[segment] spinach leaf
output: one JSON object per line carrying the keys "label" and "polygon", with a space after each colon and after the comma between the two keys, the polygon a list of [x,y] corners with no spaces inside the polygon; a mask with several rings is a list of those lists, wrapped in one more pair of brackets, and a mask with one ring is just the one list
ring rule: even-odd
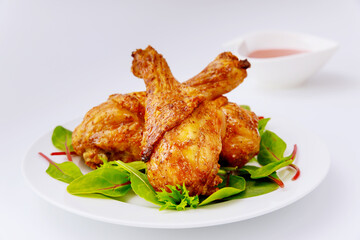
{"label": "spinach leaf", "polygon": [[257,180],[247,179],[246,182],[246,187],[244,191],[236,195],[231,196],[223,200],[225,200],[240,199],[252,197],[261,195],[269,193],[279,188],[277,184],[266,178],[261,178],[263,179],[255,179]]}
{"label": "spinach leaf", "polygon": [[214,201],[223,199],[233,195],[235,195],[243,191],[243,190],[231,187],[225,187],[221,189],[212,194],[207,198],[200,203],[199,206],[203,206],[208,204]]}
{"label": "spinach leaf", "polygon": [[81,197],[91,198],[104,199],[108,199],[122,202],[126,202],[126,199],[129,194],[128,192],[126,195],[118,197],[112,197],[106,196],[100,193],[87,193],[85,194],[73,194],[74,196]]}
{"label": "spinach leaf", "polygon": [[258,128],[260,136],[264,133],[265,129],[265,128],[267,124],[270,119],[271,118],[262,118],[264,119],[260,119],[258,123]]}
{"label": "spinach leaf", "polygon": [[116,199],[111,197],[110,197],[100,194],[94,193],[90,193],[92,194],[72,194],[79,197],[93,198],[102,199]]}
{"label": "spinach leaf", "polygon": [[256,156],[254,157],[251,159],[250,159],[248,163],[258,163],[257,157]]}
{"label": "spinach leaf", "polygon": [[[218,200],[224,199],[231,196],[238,194],[246,189],[246,182],[244,178],[239,176],[234,175],[230,175],[228,185],[230,187],[221,187],[224,185],[219,185],[220,189],[214,193],[212,194],[200,203],[199,206],[203,206],[215,201]],[[222,181],[225,182],[225,186],[226,184],[226,178]]]}
{"label": "spinach leaf", "polygon": [[[224,171],[230,171],[234,173],[235,174],[243,176],[247,179],[251,178],[252,179],[256,179],[263,178],[267,177],[283,188],[284,184],[278,176],[277,176],[275,169],[283,167],[282,164],[286,165],[282,161],[281,163],[275,162],[276,164],[272,163],[270,163],[274,165],[268,165],[261,167],[259,167],[251,165],[246,165],[243,167],[239,169],[235,167],[225,167],[221,170]],[[284,161],[292,161],[292,158],[288,159],[284,159]],[[224,176],[219,176],[222,177]]]}
{"label": "spinach leaf", "polygon": [[69,149],[69,151],[74,151],[72,144],[72,132],[69,130],[61,126],[57,126],[54,130],[52,136],[52,142],[54,146],[60,150],[65,152],[66,150],[65,143],[66,143]]}
{"label": "spinach leaf", "polygon": [[257,169],[251,173],[251,177],[252,179],[256,179],[266,177],[270,175],[274,172],[283,167],[290,165],[293,161],[293,159],[283,158],[285,159],[283,159],[279,161],[270,163]]}
{"label": "spinach leaf", "polygon": [[112,197],[97,193],[92,193],[90,194],[73,194],[74,196],[90,198],[103,199],[108,199],[113,200],[120,201],[124,202],[124,196],[116,197]]}
{"label": "spinach leaf", "polygon": [[147,168],[147,166],[145,162],[141,161],[135,161],[133,162],[127,163],[129,167],[130,166],[140,171],[141,170],[146,170]]}
{"label": "spinach leaf", "polygon": [[260,168],[260,167],[255,166],[251,165],[246,165],[244,166],[237,171],[239,175],[244,175],[248,174],[250,175],[254,174],[256,170]]}
{"label": "spinach leaf", "polygon": [[[103,164],[97,169],[102,168],[117,168],[127,172],[117,161],[108,161],[106,155],[105,157],[100,155],[99,156],[100,160],[104,161],[103,162]],[[147,168],[147,166],[145,162],[141,161],[133,161],[135,162],[131,162],[127,163],[127,165],[132,167],[137,170],[146,170]]]}
{"label": "spinach leaf", "polygon": [[266,130],[262,135],[261,137],[259,154],[258,155],[258,162],[262,165],[266,165],[272,162],[275,162],[283,158],[284,153],[286,148],[286,144],[279,136],[274,133],[270,131]]}
{"label": "spinach leaf", "polygon": [[134,192],[139,196],[143,198],[148,201],[158,205],[162,205],[162,204],[158,199],[155,191],[149,182],[147,176],[130,165],[123,162],[119,160],[120,161],[116,161],[117,164],[131,174],[130,175],[131,186]]}
{"label": "spinach leaf", "polygon": [[241,174],[248,173],[252,179],[255,179],[267,177],[278,170],[279,169],[289,165],[292,164],[293,160],[290,155],[289,157],[283,159],[279,161],[273,162],[261,167],[259,167],[247,165],[239,169],[239,174]]}
{"label": "spinach leaf", "polygon": [[55,179],[62,181],[66,183],[70,183],[71,182],[79,177],[83,176],[83,175],[78,167],[72,162],[66,162],[58,164],[53,161],[44,154],[40,152],[39,153],[40,157],[41,156],[49,162],[49,166],[46,171],[49,175]]}
{"label": "spinach leaf", "polygon": [[88,173],[88,174],[78,178],[72,182],[70,184],[67,188],[68,192],[75,195],[82,194],[88,194],[99,193],[111,197],[119,197],[125,195],[131,188],[128,173],[117,169],[111,168],[101,168]]}
{"label": "spinach leaf", "polygon": [[169,209],[184,210],[188,206],[192,208],[196,208],[199,204],[199,200],[198,196],[191,197],[189,196],[189,192],[186,188],[185,185],[181,186],[181,185],[174,186],[168,185],[169,192],[163,189],[162,190],[161,192],[157,192],[157,196],[160,202],[164,203],[163,204],[160,209],[160,210]]}
{"label": "spinach leaf", "polygon": [[82,176],[84,176],[83,175],[78,167],[72,162],[67,161],[69,162],[57,163],[50,163],[49,166],[46,171],[50,176],[56,179],[67,183],[71,183],[74,180]]}
{"label": "spinach leaf", "polygon": [[221,189],[221,188],[228,187],[232,187],[240,189],[244,189],[246,184],[246,182],[244,178],[240,176],[234,175],[230,175],[228,176],[220,176],[223,180],[217,187]]}

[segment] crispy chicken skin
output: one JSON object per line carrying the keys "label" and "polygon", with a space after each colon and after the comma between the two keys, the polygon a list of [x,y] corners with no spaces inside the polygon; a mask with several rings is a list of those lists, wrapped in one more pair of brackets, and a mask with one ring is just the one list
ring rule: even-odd
{"label": "crispy chicken skin", "polygon": [[94,169],[104,162],[98,157],[105,157],[109,160],[116,160],[120,159],[125,162],[135,161],[140,159],[142,135],[144,127],[144,107],[142,104],[146,96],[145,92],[136,92],[128,94],[115,94],[110,96],[108,100],[100,105],[93,108],[86,114],[81,124],[74,130],[72,138],[74,150],[79,155],[83,157],[87,165]]}
{"label": "crispy chicken skin", "polygon": [[218,55],[215,60],[210,63],[204,70],[192,78],[182,84],[193,87],[198,90],[208,99],[213,99],[218,97],[229,92],[235,88],[243,82],[247,75],[246,69],[250,67],[250,63],[246,60],[240,60],[230,52],[225,52]]}
{"label": "crispy chicken skin", "polygon": [[132,71],[135,76],[144,80],[146,87],[146,92],[147,96],[145,102],[145,130],[143,135],[142,148],[142,160],[146,162],[150,157],[156,144],[165,133],[181,123],[187,117],[206,99],[197,89],[179,83],[173,76],[165,60],[162,55],[157,53],[150,45],[145,50],[139,49],[132,53],[133,58],[132,67]]}
{"label": "crispy chicken skin", "polygon": [[196,194],[209,195],[219,189],[215,188],[222,180],[217,174],[220,166],[218,161],[226,126],[224,113],[219,108],[228,102],[226,97],[220,97],[211,101],[206,101],[199,106],[194,112],[179,125],[166,132],[155,148],[150,160],[147,164],[149,181],[156,191],[163,189],[167,189],[166,185],[184,184],[189,191],[189,195],[198,195]]}
{"label": "crispy chicken skin", "polygon": [[220,156],[222,165],[226,165],[233,166],[242,167],[253,157],[258,154],[260,145],[260,136],[258,132],[258,117],[252,112],[241,107],[234,103],[229,103],[221,108],[226,117],[226,133],[222,143],[222,151]]}
{"label": "crispy chicken skin", "polygon": [[[103,162],[98,156],[107,156],[108,160],[115,160],[120,159],[127,162],[140,160],[141,145],[141,141],[144,129],[144,121],[146,92],[137,92],[128,94],[115,94],[109,97],[108,101],[92,109],[87,113],[82,122],[74,131],[73,136],[73,146],[77,154],[83,156],[86,164],[92,168],[98,167]],[[206,99],[214,99],[230,91],[238,86],[246,76],[246,69],[251,65],[245,60],[239,60],[228,51],[217,56],[202,72],[182,84],[184,85],[196,88]],[[162,72],[163,76],[169,76],[173,78],[165,59],[150,47],[142,51],[142,57],[146,56],[150,59],[138,61],[138,65],[133,66],[133,71],[138,72],[139,76],[151,75],[154,72],[145,72],[151,68],[145,64],[153,64],[149,55],[153,54],[153,60],[158,60],[157,64],[162,64],[160,70],[158,65],[156,70]],[[132,117],[122,117],[123,112]],[[222,160],[226,160],[228,155],[224,155]],[[152,53],[147,55],[146,52]],[[147,154],[151,154],[150,150]],[[126,139],[130,140],[128,143]]]}
{"label": "crispy chicken skin", "polygon": [[218,162],[222,146],[222,138],[225,133],[226,126],[224,113],[219,108],[228,102],[226,97],[220,97],[212,101],[207,99],[197,89],[179,83],[173,76],[164,58],[149,46],[144,50],[139,49],[132,54],[134,58],[132,68],[134,75],[144,80],[147,94],[145,105],[145,130],[142,143],[143,149],[142,160],[147,161],[149,181],[155,190],[167,189],[166,185],[186,185],[190,195],[209,195],[217,190],[216,186],[221,182],[221,178],[217,175],[220,166]]}
{"label": "crispy chicken skin", "polygon": [[246,76],[246,69],[251,66],[247,60],[241,61],[229,52],[225,52],[221,54],[200,73],[183,84],[175,80],[165,59],[149,45],[145,50],[139,49],[132,53],[134,59],[132,65],[132,71],[135,76],[144,79],[146,85],[147,91],[145,118],[146,125],[142,145],[143,145],[142,160],[147,161],[151,155],[154,147],[163,134],[179,124],[184,119],[205,99],[214,99],[230,91],[238,86],[243,81]]}

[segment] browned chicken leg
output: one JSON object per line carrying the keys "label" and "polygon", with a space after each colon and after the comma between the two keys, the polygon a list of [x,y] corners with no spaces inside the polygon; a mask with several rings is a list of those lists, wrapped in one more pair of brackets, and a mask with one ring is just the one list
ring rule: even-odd
{"label": "browned chicken leg", "polygon": [[127,94],[115,94],[110,96],[108,100],[104,103],[91,109],[85,116],[82,122],[74,131],[72,136],[73,146],[76,153],[84,158],[86,164],[94,169],[104,162],[99,157],[104,157],[110,160],[120,159],[125,162],[140,160],[142,134],[144,129],[144,108],[143,104],[146,95],[144,91]]}
{"label": "browned chicken leg", "polygon": [[146,90],[147,96],[145,102],[145,130],[143,135],[142,148],[142,160],[146,162],[149,160],[155,146],[162,136],[166,132],[178,125],[187,117],[206,99],[197,89],[179,83],[173,76],[164,58],[149,46],[145,50],[139,49],[132,53],[133,58],[132,69],[133,74],[138,77],[144,79],[146,86]]}
{"label": "browned chicken leg", "polygon": [[245,165],[250,159],[257,155],[259,151],[260,141],[260,136],[258,132],[258,117],[252,112],[241,107],[234,103],[229,103],[221,108],[226,117],[226,122],[227,124],[225,137],[222,142],[222,151],[220,156],[222,161],[225,165],[241,167]]}
{"label": "browned chicken leg", "polygon": [[205,97],[198,91],[190,86],[182,85],[176,81],[166,63],[165,59],[149,46],[146,50],[138,50],[133,53],[134,60],[132,68],[134,75],[144,79],[147,91],[145,118],[145,131],[143,137],[143,157],[145,161],[150,160],[147,165],[149,181],[156,190],[167,189],[166,185],[185,184],[191,195],[204,194],[210,194],[216,190],[216,186],[221,182],[221,178],[217,176],[219,166],[218,162],[222,144],[221,143],[226,127],[224,114],[219,108],[228,102],[224,96],[212,101],[205,101]]}
{"label": "browned chicken leg", "polygon": [[230,52],[225,52],[218,55],[215,60],[210,63],[204,70],[192,78],[182,84],[193,87],[200,91],[207,99],[214,99],[220,96],[229,92],[234,89],[243,82],[247,75],[246,69],[250,67],[250,63],[246,60],[240,60]]}
{"label": "browned chicken leg", "polygon": [[[98,167],[102,162],[99,156],[106,156],[110,161],[120,159],[126,162],[140,160],[141,142],[144,126],[144,117],[146,92],[138,92],[140,93],[120,94],[115,94],[109,97],[108,101],[90,110],[86,115],[82,123],[74,130],[73,137],[73,142],[74,148],[77,154],[83,156],[86,164],[93,168]],[[240,61],[229,52],[225,52],[216,57],[203,71],[183,84],[197,88],[208,99],[215,98],[230,91],[241,83],[246,76],[246,69],[250,64],[246,61]],[[243,148],[237,145],[239,153],[235,155],[243,160],[249,158],[245,150],[242,157],[239,151]],[[232,159],[229,154],[225,154],[222,160]],[[231,145],[225,145],[222,150],[226,152],[227,147],[231,147]],[[229,149],[228,153],[232,151],[233,147]],[[246,127],[246,124],[242,124],[241,127]],[[253,148],[258,149],[258,145]],[[235,121],[230,122],[235,124]],[[236,137],[232,134],[231,136]]]}
{"label": "browned chicken leg", "polygon": [[222,180],[217,174],[220,166],[218,162],[222,144],[222,137],[224,136],[226,124],[224,115],[220,108],[223,105],[227,103],[227,99],[223,96],[211,101],[206,101],[199,106],[194,112],[179,125],[165,133],[163,137],[155,148],[150,160],[147,164],[149,181],[156,191],[163,189],[167,189],[166,185],[185,185],[188,190],[190,195],[209,195],[217,190],[217,186]]}

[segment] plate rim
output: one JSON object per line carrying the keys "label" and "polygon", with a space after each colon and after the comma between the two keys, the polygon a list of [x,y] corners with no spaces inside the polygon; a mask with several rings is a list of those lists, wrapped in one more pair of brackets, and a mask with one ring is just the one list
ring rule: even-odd
{"label": "plate rim", "polygon": [[[302,130],[305,130],[306,134],[316,139],[323,149],[325,156],[323,156],[327,163],[324,167],[321,175],[316,183],[312,185],[304,191],[297,195],[288,199],[285,203],[272,206],[254,213],[250,213],[246,215],[237,215],[223,219],[217,220],[216,221],[212,220],[203,221],[198,223],[180,223],[176,225],[172,224],[157,224],[153,222],[125,220],[123,219],[112,219],[101,216],[94,215],[94,214],[77,209],[74,207],[68,206],[55,201],[39,190],[34,186],[29,177],[25,168],[27,159],[32,156],[30,156],[31,151],[42,138],[51,133],[51,130],[38,137],[28,148],[25,155],[22,160],[21,165],[21,169],[22,175],[26,183],[40,198],[57,207],[71,213],[94,220],[125,226],[160,229],[180,229],[197,228],[221,225],[236,222],[242,221],[262,216],[288,206],[299,200],[310,193],[320,185],[326,177],[330,169],[331,163],[330,153],[327,146],[321,138],[312,132],[297,123],[298,122],[290,121]],[[62,126],[73,124],[80,121],[79,119],[75,119],[62,124]],[[285,122],[286,117],[280,117],[271,117],[277,121]],[[255,198],[257,198],[276,193],[279,189],[275,191]],[[198,209],[189,209],[188,211],[195,211]],[[240,199],[247,201],[251,200],[251,198],[246,199]],[[95,199],[98,200],[105,200],[103,199]]]}

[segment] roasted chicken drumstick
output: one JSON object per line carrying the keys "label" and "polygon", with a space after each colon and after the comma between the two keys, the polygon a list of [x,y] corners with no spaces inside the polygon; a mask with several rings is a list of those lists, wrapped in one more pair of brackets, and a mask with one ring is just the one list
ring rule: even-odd
{"label": "roasted chicken drumstick", "polygon": [[180,84],[173,76],[164,58],[149,46],[146,50],[139,49],[132,54],[133,58],[132,69],[133,74],[137,77],[144,79],[146,87],[146,92],[147,96],[145,102],[145,130],[143,135],[142,148],[142,161],[148,161],[153,150],[157,143],[165,133],[181,123],[185,119],[207,98],[199,91],[192,87]]}
{"label": "roasted chicken drumstick", "polygon": [[226,97],[219,97],[218,99],[203,102],[194,112],[179,125],[164,134],[164,135],[156,146],[147,164],[148,170],[147,172],[149,181],[156,191],[163,189],[167,189],[166,185],[185,185],[188,190],[190,195],[209,195],[218,190],[217,186],[222,180],[217,174],[220,167],[218,163],[220,154],[222,147],[222,139],[225,133],[226,124],[224,114],[219,108],[228,102]]}
{"label": "roasted chicken drumstick", "polygon": [[225,136],[222,142],[222,151],[220,156],[222,165],[237,167],[241,168],[250,160],[259,153],[260,140],[260,136],[258,132],[258,117],[252,112],[241,107],[234,103],[229,103],[224,106],[220,107],[226,117],[226,123],[227,123]]}
{"label": "roasted chicken drumstick", "polygon": [[[127,162],[140,160],[141,142],[144,126],[145,101],[146,95],[145,91],[127,94],[115,94],[109,97],[108,101],[90,110],[85,116],[81,124],[74,130],[73,137],[73,141],[74,149],[78,155],[83,156],[86,164],[92,168],[98,167],[103,161],[98,157],[107,157],[109,161],[120,159]],[[235,56],[228,52],[221,54],[200,73],[182,84],[198,89],[207,99],[215,98],[230,91],[241,83],[246,76],[246,69],[249,65],[248,61],[239,61]],[[237,161],[241,164],[247,161],[257,154],[259,146],[257,139],[260,139],[256,131],[253,135],[247,135],[248,138],[253,139],[254,147],[242,148],[242,141],[245,139],[237,138],[232,134],[228,134],[227,142],[234,144],[234,141],[230,141],[232,136],[237,139],[236,148],[232,145],[224,143],[223,152],[227,152],[227,154],[223,154],[222,158],[225,162],[228,157],[232,163],[229,165],[234,165],[234,158],[229,154],[235,149],[235,154]],[[239,115],[226,114],[227,118],[227,124],[229,131],[234,132],[234,128],[240,128],[236,131],[241,133],[241,128],[247,127],[246,123],[240,125],[235,121],[230,121],[230,118],[235,118]],[[257,118],[255,114],[252,114],[252,121],[257,125]],[[241,108],[239,111],[248,111]],[[235,103],[233,107],[239,108]],[[221,108],[227,108],[228,104]],[[228,147],[230,151],[226,151]]]}
{"label": "roasted chicken drumstick", "polygon": [[142,159],[147,162],[147,170],[149,181],[155,190],[167,189],[166,185],[185,185],[191,195],[203,194],[208,195],[217,190],[216,186],[222,181],[217,173],[220,166],[218,162],[222,144],[222,138],[225,133],[225,116],[219,108],[228,102],[224,96],[213,100],[208,100],[195,88],[180,84],[173,76],[164,58],[149,46],[146,50],[139,49],[133,53],[133,61],[132,70],[135,76],[145,80],[147,97],[145,104],[145,130],[142,144],[143,148]]}
{"label": "roasted chicken drumstick", "polygon": [[89,166],[94,169],[104,162],[100,158],[105,158],[109,160],[115,160],[120,159],[125,162],[130,162],[140,160],[141,144],[144,127],[144,118],[145,110],[143,104],[146,96],[146,92],[136,92],[128,94],[115,94],[110,96],[108,100],[104,103],[91,109],[85,116],[81,124],[73,131],[72,140],[73,146],[76,153],[84,158],[85,163]]}

